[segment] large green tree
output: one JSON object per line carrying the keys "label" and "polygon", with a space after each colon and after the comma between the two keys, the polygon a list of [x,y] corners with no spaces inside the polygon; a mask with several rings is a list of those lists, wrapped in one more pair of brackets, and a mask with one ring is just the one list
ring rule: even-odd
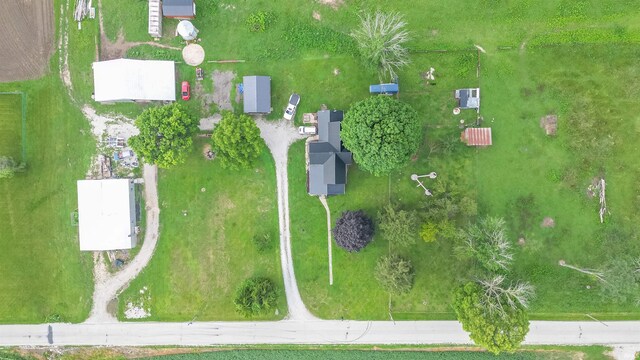
{"label": "large green tree", "polygon": [[135,152],[144,159],[145,163],[156,164],[164,169],[184,162],[193,144],[192,137],[197,130],[197,120],[189,115],[177,102],[166,106],[148,108],[136,118],[135,125],[140,130],[140,134],[130,138],[128,142]]}
{"label": "large green tree", "polygon": [[223,167],[236,169],[252,167],[262,151],[264,146],[264,142],[260,135],[260,131],[255,122],[252,118],[246,115],[235,115],[230,112],[225,112],[220,122],[215,128],[212,137],[213,149],[216,153],[217,158]]}
{"label": "large green tree", "polygon": [[418,235],[418,218],[416,212],[412,210],[407,211],[398,209],[389,204],[385,206],[384,211],[378,213],[379,223],[379,228],[384,236],[392,246],[405,247],[414,244]]}
{"label": "large green tree", "polygon": [[413,284],[415,273],[411,261],[394,254],[390,254],[380,258],[377,263],[375,273],[375,277],[383,288],[392,294],[401,294],[409,292],[413,286]]}
{"label": "large green tree", "polygon": [[377,176],[386,174],[406,163],[417,150],[422,138],[421,126],[416,112],[412,107],[393,98],[385,96],[373,96],[354,104],[346,114],[342,123],[342,130],[341,134],[344,145],[352,152],[357,165]]}
{"label": "large green tree", "polygon": [[486,306],[483,289],[478,283],[468,282],[455,290],[452,305],[465,331],[469,332],[471,339],[478,345],[495,354],[502,352],[512,352],[516,350],[524,339],[529,330],[528,317],[524,308],[519,305],[509,306],[505,303],[502,311],[490,311]]}

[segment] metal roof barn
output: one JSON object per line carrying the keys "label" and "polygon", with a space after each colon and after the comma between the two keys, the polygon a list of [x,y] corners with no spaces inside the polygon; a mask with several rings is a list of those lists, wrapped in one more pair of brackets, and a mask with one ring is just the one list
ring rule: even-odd
{"label": "metal roof barn", "polygon": [[471,146],[487,146],[492,145],[492,135],[491,128],[466,128],[461,134],[461,139],[466,145]]}
{"label": "metal roof barn", "polygon": [[136,247],[136,236],[135,232],[136,218],[134,184],[131,179],[107,179],[103,180],[81,180],[77,181],[78,195],[79,239],[81,251],[99,251],[129,249]]}
{"label": "metal roof barn", "polygon": [[94,83],[94,100],[98,102],[136,102],[159,101],[176,101],[175,65],[173,61],[118,59],[93,63]]}
{"label": "metal roof barn", "polygon": [[243,99],[244,113],[253,114],[267,114],[271,112],[271,78],[268,76],[243,76],[243,88],[244,94]]}

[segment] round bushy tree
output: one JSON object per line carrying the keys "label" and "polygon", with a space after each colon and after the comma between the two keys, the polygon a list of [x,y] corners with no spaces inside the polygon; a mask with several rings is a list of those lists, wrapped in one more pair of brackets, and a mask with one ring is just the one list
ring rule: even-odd
{"label": "round bushy tree", "polygon": [[156,164],[160,167],[167,168],[184,162],[193,144],[192,137],[197,130],[197,120],[189,115],[177,102],[163,107],[152,107],[145,110],[134,121],[141,134],[131,137],[128,141],[133,150],[149,164]]}
{"label": "round bushy tree", "polygon": [[391,254],[380,258],[377,264],[375,275],[381,286],[390,293],[395,294],[401,294],[409,292],[413,286],[414,275],[414,271],[410,260],[406,259],[394,254]]}
{"label": "round bushy tree", "polygon": [[213,149],[216,153],[217,158],[223,167],[233,169],[248,168],[252,166],[260,155],[264,146],[264,142],[260,135],[260,131],[255,122],[252,118],[246,115],[235,115],[230,112],[225,112],[220,122],[215,128],[212,137]]}
{"label": "round bushy tree", "polygon": [[270,279],[261,277],[255,277],[244,280],[236,292],[234,303],[238,312],[246,317],[261,314],[277,306],[277,299],[276,288],[274,284]]}
{"label": "round bushy tree", "polygon": [[336,225],[333,229],[333,235],[337,244],[344,249],[350,252],[357,252],[364,248],[372,240],[374,232],[373,221],[361,210],[356,211],[347,211],[343,212],[341,217],[336,221]]}
{"label": "round bushy tree", "polygon": [[384,212],[379,212],[378,216],[379,220],[379,228],[384,238],[388,240],[392,246],[402,247],[406,247],[415,243],[415,241],[418,236],[418,218],[416,212],[411,210],[408,211],[396,209],[392,204],[385,205]]}
{"label": "round bushy tree", "polygon": [[386,174],[406,163],[417,150],[422,137],[421,128],[416,111],[407,104],[386,96],[372,96],[362,101],[355,103],[346,114],[342,123],[341,136],[344,144],[353,154],[355,162],[362,168],[377,176]]}
{"label": "round bushy tree", "polygon": [[524,339],[529,330],[528,316],[521,305],[509,306],[504,303],[499,312],[490,311],[481,286],[470,281],[455,290],[452,305],[457,315],[458,320],[462,323],[463,329],[468,332],[470,337],[476,344],[485,348],[496,355],[503,351],[510,352],[516,350]]}

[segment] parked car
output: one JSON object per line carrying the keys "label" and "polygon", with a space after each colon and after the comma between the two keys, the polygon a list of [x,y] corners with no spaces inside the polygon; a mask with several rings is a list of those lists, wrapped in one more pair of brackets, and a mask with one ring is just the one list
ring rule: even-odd
{"label": "parked car", "polygon": [[317,133],[317,128],[314,126],[300,126],[298,129],[298,131],[300,135],[316,135]]}
{"label": "parked car", "polygon": [[188,81],[183,81],[182,84],[181,88],[181,92],[182,100],[184,100],[186,101],[190,99],[190,85]]}
{"label": "parked car", "polygon": [[289,101],[287,107],[284,114],[284,118],[287,120],[291,120],[294,116],[296,111],[297,105],[298,105],[300,101],[300,97],[298,94],[294,93],[290,96]]}

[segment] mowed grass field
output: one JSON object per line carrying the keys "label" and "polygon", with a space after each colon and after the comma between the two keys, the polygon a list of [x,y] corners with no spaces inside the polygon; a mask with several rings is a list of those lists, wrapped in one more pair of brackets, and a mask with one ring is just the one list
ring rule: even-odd
{"label": "mowed grass field", "polygon": [[[13,178],[0,181],[0,307],[0,323],[39,323],[49,321],[79,322],[85,319],[90,309],[92,287],[92,261],[89,254],[83,254],[79,251],[76,227],[72,226],[71,214],[77,207],[76,180],[83,178],[94,145],[92,139],[81,132],[89,133],[88,125],[79,110],[70,104],[58,74],[50,74],[39,80],[18,83],[0,84],[0,91],[24,91],[29,100],[26,107],[27,153],[28,164],[26,172],[19,173]],[[7,148],[20,160],[20,111],[13,109],[20,104],[20,96],[11,97],[11,117],[0,117],[0,128],[7,131],[2,133],[2,140],[12,144]],[[5,138],[5,134],[11,134],[10,139]]]}
{"label": "mowed grass field", "polygon": [[[195,23],[209,60],[240,59],[247,62],[235,64],[203,63],[206,75],[217,69],[235,71],[237,84],[243,75],[272,75],[272,118],[278,118],[291,91],[303,96],[298,113],[313,112],[325,103],[329,108],[347,110],[352,103],[368,96],[368,85],[379,81],[376,75],[363,68],[348,33],[357,26],[360,11],[398,11],[405,17],[414,39],[409,43],[412,64],[400,72],[400,99],[417,109],[424,128],[424,141],[413,162],[386,177],[374,177],[351,166],[346,196],[329,198],[333,221],[345,210],[362,209],[375,218],[379,209],[389,201],[419,211],[430,204],[408,176],[436,171],[440,177],[462,182],[478,202],[478,214],[505,217],[517,256],[511,278],[533,282],[538,292],[531,309],[532,318],[584,319],[586,313],[607,318],[640,318],[640,310],[632,301],[616,304],[599,296],[599,284],[589,277],[558,266],[559,259],[580,267],[599,268],[617,254],[639,255],[636,231],[637,166],[634,160],[638,117],[636,60],[640,35],[639,12],[632,4],[613,1],[558,1],[493,3],[386,1],[364,3],[347,1],[336,9],[304,0],[270,2],[200,2]],[[328,286],[325,216],[319,200],[306,196],[303,143],[293,145],[289,162],[292,247],[298,283],[305,303],[317,315],[328,318],[389,319],[390,312],[394,319],[454,319],[449,303],[452,288],[476,274],[476,265],[458,260],[453,254],[454,243],[418,244],[401,252],[412,260],[417,274],[414,290],[405,296],[390,298],[376,285],[373,272],[377,258],[388,251],[388,244],[380,235],[360,254],[348,254],[334,247],[334,286]],[[493,127],[495,145],[486,149],[467,148],[459,142],[458,120],[474,121],[476,113],[467,111],[455,118],[451,113],[455,88],[481,87],[484,125]],[[104,1],[108,36],[113,39],[121,29],[127,40],[142,41],[147,38],[143,24],[132,21],[117,22],[113,18],[132,18],[145,11],[146,2],[131,4],[137,9],[126,9],[116,0]],[[602,226],[597,217],[598,203],[586,196],[586,187],[600,174],[608,179],[607,195],[612,217]],[[260,10],[269,13],[272,19],[264,32],[250,32],[245,19]],[[559,130],[555,138],[546,137],[538,125],[541,115],[558,114]],[[180,53],[141,47],[130,53],[143,58],[178,58]],[[162,43],[179,45],[171,32],[177,21],[165,19]],[[436,85],[427,85],[420,75],[431,67],[436,69]],[[193,80],[193,69],[180,65],[180,79]],[[540,228],[543,217],[553,217],[555,228]],[[167,218],[164,232],[178,226]],[[160,272],[149,276],[150,283],[160,281]],[[198,101],[187,104],[197,114]],[[526,239],[523,246],[515,245],[520,237]],[[183,251],[195,251],[185,242]],[[487,53],[480,53],[473,44],[481,46]],[[311,17],[315,11],[321,20]]]}
{"label": "mowed grass field", "polygon": [[[256,319],[280,319],[287,313],[279,259],[279,246],[274,164],[270,154],[265,150],[254,169],[235,171],[222,169],[216,161],[207,161],[201,152],[207,140],[197,140],[193,152],[185,164],[161,171],[159,176],[160,236],[156,251],[149,264],[120,297],[120,319],[128,302],[136,303],[145,298],[144,306],[150,308],[151,314],[148,320],[176,321],[199,320],[236,320],[244,318],[235,312],[233,301],[236,288],[244,279],[253,276],[263,276],[272,279],[278,288],[278,314],[270,313]],[[271,248],[262,253],[258,252],[252,241],[253,236],[269,235]],[[148,289],[143,297],[140,292],[144,287]]]}
{"label": "mowed grass field", "polygon": [[[640,95],[640,88],[623,80],[639,77],[634,62],[640,52],[637,46],[570,46],[564,45],[519,51],[496,51],[480,56],[481,72],[477,79],[473,60],[473,76],[464,80],[464,54],[425,54],[413,57],[414,62],[401,78],[405,87],[399,98],[419,109],[426,135],[416,161],[386,177],[373,177],[354,166],[349,169],[347,195],[329,198],[333,220],[344,210],[364,209],[374,220],[380,208],[389,201],[419,212],[430,202],[409,178],[412,173],[423,174],[436,171],[439,177],[459,176],[468,183],[477,200],[479,214],[505,217],[516,256],[512,278],[529,281],[536,287],[537,295],[531,305],[531,317],[541,319],[583,319],[586,313],[606,319],[639,318],[640,310],[634,300],[617,304],[599,294],[599,281],[588,276],[559,266],[559,260],[582,267],[602,269],[610,260],[621,254],[640,255],[637,231],[638,162],[633,159],[636,154],[640,106],[632,100]],[[415,288],[407,295],[389,297],[377,285],[373,275],[377,259],[388,251],[388,243],[379,236],[359,254],[349,254],[334,246],[334,286],[328,286],[326,230],[323,210],[317,199],[305,195],[304,147],[302,141],[291,148],[290,158],[292,236],[297,278],[306,303],[314,313],[326,318],[389,319],[391,315],[395,319],[451,319],[455,317],[449,305],[451,291],[459,282],[476,277],[477,267],[455,257],[452,242],[418,243],[400,253],[412,260],[416,270]],[[457,117],[452,116],[452,89],[480,85],[482,93],[482,112],[486,126],[492,127],[494,145],[484,149],[467,148],[459,143],[458,119],[475,119],[475,113],[466,111]],[[608,180],[607,197],[611,214],[604,225],[599,223],[597,198],[587,197],[587,188],[598,175]],[[419,67],[428,68],[429,63],[441,71],[437,85],[426,89],[418,84]],[[539,126],[540,118],[549,114],[559,115],[559,129],[556,137],[547,137]],[[540,227],[544,217],[554,218],[556,225],[552,228]],[[519,237],[525,239],[525,245],[517,245]]]}
{"label": "mowed grass field", "polygon": [[23,137],[22,130],[22,96],[19,94],[0,94],[0,156],[7,156],[11,157],[17,162],[22,161],[22,141]]}

